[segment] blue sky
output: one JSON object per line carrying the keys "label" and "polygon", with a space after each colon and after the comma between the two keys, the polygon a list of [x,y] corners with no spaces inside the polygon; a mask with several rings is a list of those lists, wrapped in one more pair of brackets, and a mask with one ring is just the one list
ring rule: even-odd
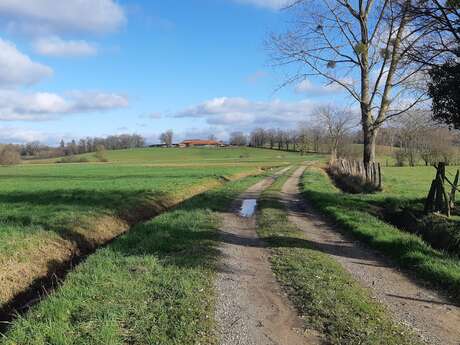
{"label": "blue sky", "polygon": [[154,143],[162,130],[173,129],[178,140],[190,137],[205,137],[213,133],[223,140],[234,130],[248,131],[256,127],[293,127],[306,118],[313,107],[339,92],[333,88],[324,88],[313,79],[274,92],[283,79],[283,71],[272,69],[264,43],[270,32],[282,30],[286,15],[277,10],[283,0],[172,0],[166,1],[126,0],[122,1],[104,0],[0,0],[0,22],[2,33],[0,40],[0,141],[17,143],[35,140],[55,144],[62,138],[68,139],[89,136],[102,136],[119,133],[139,133]]}

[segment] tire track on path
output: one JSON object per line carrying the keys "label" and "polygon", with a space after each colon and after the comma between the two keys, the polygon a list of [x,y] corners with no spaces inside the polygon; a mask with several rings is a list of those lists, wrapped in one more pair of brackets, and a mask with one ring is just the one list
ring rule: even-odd
{"label": "tire track on path", "polygon": [[303,334],[303,322],[298,316],[295,309],[282,291],[271,270],[268,250],[265,243],[256,235],[257,224],[254,215],[244,217],[240,215],[241,206],[244,200],[257,200],[263,191],[271,185],[282,173],[286,172],[290,168],[285,168],[274,176],[263,180],[250,188],[235,201],[228,213],[221,214],[222,225],[220,232],[222,259],[219,265],[219,271],[216,281],[217,300],[216,309],[216,317],[218,324],[220,341],[220,345],[292,345],[319,344],[319,340],[313,337],[309,338]]}
{"label": "tire track on path", "polygon": [[315,248],[330,255],[342,265],[356,279],[366,288],[370,289],[373,297],[386,306],[395,320],[407,326],[425,342],[431,345],[460,345],[460,308],[442,297],[439,293],[420,286],[398,270],[392,262],[374,251],[364,247],[357,241],[353,241],[341,234],[318,215],[306,201],[301,197],[299,185],[300,180],[306,167],[301,167],[289,178],[283,187],[281,197],[289,212],[289,220],[305,233],[308,239]]}

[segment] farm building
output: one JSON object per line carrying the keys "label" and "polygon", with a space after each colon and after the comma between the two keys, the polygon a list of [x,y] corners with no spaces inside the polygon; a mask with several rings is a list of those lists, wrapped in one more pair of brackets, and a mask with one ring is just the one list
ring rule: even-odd
{"label": "farm building", "polygon": [[219,147],[224,146],[223,142],[222,141],[210,140],[194,139],[190,139],[192,140],[185,140],[178,145],[181,147]]}

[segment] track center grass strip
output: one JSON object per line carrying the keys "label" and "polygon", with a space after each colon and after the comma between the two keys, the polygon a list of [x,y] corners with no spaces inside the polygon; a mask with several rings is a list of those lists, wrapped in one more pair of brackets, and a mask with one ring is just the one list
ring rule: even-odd
{"label": "track center grass strip", "polygon": [[100,249],[68,275],[67,279],[57,291],[14,322],[0,344],[42,345],[47,344],[59,345],[126,344],[215,344],[213,317],[213,307],[214,301],[213,282],[218,254],[217,241],[218,218],[212,211],[224,211],[235,197],[259,180],[260,176],[232,182],[220,188],[206,192],[188,200],[172,211],[165,213],[146,223],[139,225],[104,248]]}
{"label": "track center grass strip", "polygon": [[367,291],[359,286],[355,281],[336,261],[325,254],[313,249],[306,241],[305,235],[289,222],[286,209],[279,199],[279,192],[287,178],[286,174],[262,195],[258,216],[259,226],[258,233],[268,244],[271,249],[271,258],[272,268],[278,279],[285,288],[304,321],[307,328],[323,334],[327,344],[348,345],[356,344],[365,345],[406,345],[418,343],[408,331],[394,324],[381,305],[373,301]]}

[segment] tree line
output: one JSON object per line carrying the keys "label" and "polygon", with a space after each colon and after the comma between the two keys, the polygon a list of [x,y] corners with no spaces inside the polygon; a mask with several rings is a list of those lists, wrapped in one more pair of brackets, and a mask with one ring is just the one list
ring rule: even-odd
{"label": "tree line", "polygon": [[54,147],[42,144],[37,141],[32,142],[22,145],[17,145],[13,146],[23,158],[49,158],[65,156],[71,156],[85,153],[96,152],[102,149],[105,150],[112,150],[136,148],[145,147],[145,140],[142,136],[135,134],[123,134],[121,135],[112,135],[105,138],[95,137],[89,137],[76,140],[71,140],[66,142],[62,139],[58,147]]}
{"label": "tree line", "polygon": [[[248,134],[241,132],[233,132],[230,137],[229,144],[239,146],[247,145],[253,147],[293,151],[297,151],[303,154],[310,153],[326,153],[331,155],[331,161],[339,158],[358,159],[362,155],[363,133],[359,126],[359,115],[352,113],[349,109],[328,105],[316,108],[312,114],[313,121],[299,123],[295,129],[265,128],[257,128]],[[433,120],[431,111],[423,110],[411,110],[387,123],[382,129],[376,143],[384,155],[393,156],[397,166],[414,166],[420,164],[430,165],[442,161],[448,164],[458,163],[460,158],[460,133]]]}

